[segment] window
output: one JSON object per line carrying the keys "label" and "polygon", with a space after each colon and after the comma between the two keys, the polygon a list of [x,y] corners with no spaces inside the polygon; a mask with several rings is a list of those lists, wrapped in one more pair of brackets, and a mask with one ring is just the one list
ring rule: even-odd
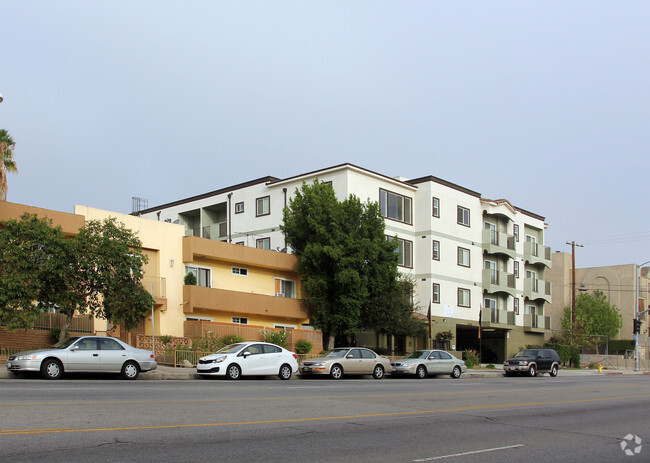
{"label": "window", "polygon": [[516,242],[519,242],[519,225],[515,224],[513,224],[513,233]]}
{"label": "window", "polygon": [[84,338],[76,343],[75,346],[76,347],[80,350],[98,350],[97,339],[95,338]]}
{"label": "window", "polygon": [[438,218],[440,217],[440,202],[439,198],[433,197],[432,200],[432,216]]}
{"label": "window", "polygon": [[233,317],[232,316],[231,321],[233,324],[241,324],[245,325],[248,324],[248,318],[244,317]]}
{"label": "window", "polygon": [[435,240],[433,240],[433,260],[435,260],[439,261],[440,259],[440,242]]}
{"label": "window", "polygon": [[275,329],[276,328],[278,328],[287,331],[294,329],[298,328],[297,327],[296,325],[278,324],[277,323],[273,325]]}
{"label": "window", "polygon": [[188,315],[185,320],[188,321],[213,321],[213,318],[211,317],[205,317],[192,315]]}
{"label": "window", "polygon": [[196,277],[196,285],[204,287],[211,287],[211,269],[203,267],[191,266],[187,265],[186,268],[186,274],[191,273]]}
{"label": "window", "polygon": [[387,191],[387,190],[379,189],[380,197],[380,209],[382,216],[394,220],[409,224],[412,224],[411,215],[411,198]]}
{"label": "window", "polygon": [[518,298],[514,298],[513,303],[515,315],[519,315],[519,300]]}
{"label": "window", "polygon": [[245,242],[244,244],[244,241],[239,241],[234,244],[237,245],[244,246]]}
{"label": "window", "polygon": [[118,342],[113,339],[107,338],[99,338],[99,346],[101,350],[125,350]]}
{"label": "window", "polygon": [[519,279],[519,263],[518,261],[514,261],[513,264],[513,272],[515,276],[515,278]]}
{"label": "window", "polygon": [[275,295],[288,298],[296,298],[296,285],[295,281],[277,278],[274,279],[275,291]]}
{"label": "window", "polygon": [[485,311],[489,311],[489,321],[492,322],[497,322],[497,300],[492,298],[487,298],[487,296],[484,300]]}
{"label": "window", "polygon": [[235,203],[235,212],[236,214],[243,213],[244,211],[244,202],[237,202],[239,203]]}
{"label": "window", "polygon": [[470,298],[471,294],[470,290],[461,288],[458,288],[458,306],[461,307],[470,307],[471,302]]}
{"label": "window", "polygon": [[232,267],[231,268],[231,272],[233,275],[248,276],[248,271],[246,268]]}
{"label": "window", "polygon": [[266,238],[257,239],[256,242],[256,248],[260,249],[269,250],[271,249],[270,244],[270,238]]}
{"label": "window", "polygon": [[459,247],[458,248],[458,264],[459,266],[470,267],[470,250],[465,248]]}
{"label": "window", "polygon": [[[398,263],[399,266],[412,268],[413,244],[411,241],[401,239],[397,238],[398,246],[396,252],[399,254]],[[386,237],[391,241],[395,239],[394,237]]]}
{"label": "window", "polygon": [[458,207],[457,216],[457,220],[458,224],[469,227],[470,225],[470,213],[469,209],[459,206]]}
{"label": "window", "polygon": [[433,295],[432,302],[435,303],[440,303],[440,284],[436,283],[433,283]]}
{"label": "window", "polygon": [[266,197],[257,198],[256,201],[256,216],[260,216],[269,215],[270,213],[270,196],[264,196]]}

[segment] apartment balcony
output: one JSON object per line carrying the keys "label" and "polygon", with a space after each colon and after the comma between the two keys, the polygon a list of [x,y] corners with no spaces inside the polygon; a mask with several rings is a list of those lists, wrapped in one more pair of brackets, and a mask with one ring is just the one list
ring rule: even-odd
{"label": "apartment balcony", "polygon": [[302,321],[309,318],[306,305],[302,299],[289,298],[260,294],[197,286],[185,285],[183,289],[183,311],[187,314],[192,313],[201,314],[205,311],[214,311],[230,313],[242,313],[277,318],[285,320]]}
{"label": "apartment balcony", "polygon": [[539,333],[543,333],[551,331],[551,318],[547,316],[526,314],[524,316],[524,331]]}
{"label": "apartment balcony", "polygon": [[512,296],[516,296],[515,285],[515,278],[514,274],[509,274],[503,271],[494,272],[488,269],[484,269],[482,275],[482,283],[483,289],[489,293],[497,293],[502,292]]}
{"label": "apartment balcony", "polygon": [[484,229],[482,233],[482,244],[483,250],[490,254],[503,254],[513,259],[516,257],[515,244],[515,240],[514,236],[506,235],[508,234],[498,232],[488,229]]}
{"label": "apartment balcony", "polygon": [[481,324],[483,328],[497,328],[512,329],[515,324],[515,313],[511,311],[496,309],[484,309],[484,313],[486,316],[489,310],[489,317],[482,317]]}
{"label": "apartment balcony", "polygon": [[142,284],[145,289],[151,294],[154,299],[154,305],[158,306],[162,306],[161,310],[165,311],[167,307],[166,286],[166,279],[161,277],[154,277],[145,275],[142,279]]}
{"label": "apartment balcony", "polygon": [[542,246],[536,243],[530,242],[524,242],[524,257],[529,263],[534,264],[544,264],[547,268],[551,268],[551,248]]}
{"label": "apartment balcony", "polygon": [[202,237],[207,239],[220,240],[226,239],[228,236],[228,229],[227,222],[220,222],[222,223],[217,223],[203,227],[202,232]]}
{"label": "apartment balcony", "polygon": [[552,303],[551,287],[551,283],[542,280],[531,278],[526,278],[524,282],[524,296],[530,300],[535,300],[539,299],[543,300],[548,303]]}

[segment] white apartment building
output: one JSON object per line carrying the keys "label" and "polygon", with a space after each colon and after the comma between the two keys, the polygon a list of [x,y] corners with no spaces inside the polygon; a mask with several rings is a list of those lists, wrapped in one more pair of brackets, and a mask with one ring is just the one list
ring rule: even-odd
{"label": "white apartment building", "polygon": [[[545,313],[545,303],[551,303],[550,284],[544,280],[544,272],[551,267],[551,250],[544,246],[545,218],[517,207],[508,201],[484,199],[479,193],[432,176],[415,179],[393,178],[347,163],[284,179],[266,177],[137,212],[142,217],[185,225],[185,234],[277,251],[286,251],[286,244],[280,228],[284,208],[303,182],[311,183],[315,179],[331,183],[340,201],[353,194],[363,200],[377,201],[386,220],[386,235],[399,238],[400,270],[413,275],[417,282],[416,302],[424,316],[431,306],[433,333],[451,330],[454,336],[451,345],[454,350],[481,349],[484,362],[500,362],[526,344],[543,344],[544,335],[550,332],[550,319]],[[423,347],[423,340],[410,340],[404,351]],[[482,326],[479,339],[479,313]]]}

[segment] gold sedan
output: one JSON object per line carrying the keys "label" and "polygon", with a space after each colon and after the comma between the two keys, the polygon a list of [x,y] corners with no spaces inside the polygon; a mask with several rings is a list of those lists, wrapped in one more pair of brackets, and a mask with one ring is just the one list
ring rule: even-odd
{"label": "gold sedan", "polygon": [[371,375],[376,379],[382,379],[386,374],[391,372],[390,359],[380,356],[371,350],[366,348],[348,347],[341,347],[333,350],[323,357],[303,361],[300,370],[301,375],[328,375],[334,379],[340,379],[344,374],[349,375]]}

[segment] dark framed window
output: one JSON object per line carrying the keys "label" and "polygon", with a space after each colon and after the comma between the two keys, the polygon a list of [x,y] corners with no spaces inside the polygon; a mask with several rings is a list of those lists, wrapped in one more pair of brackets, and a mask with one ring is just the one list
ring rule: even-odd
{"label": "dark framed window", "polygon": [[518,261],[514,261],[513,264],[513,272],[515,276],[515,278],[519,279],[519,263]]}
{"label": "dark framed window", "polygon": [[234,324],[248,324],[248,318],[246,317],[232,317],[230,321]]}
{"label": "dark framed window", "polygon": [[457,220],[458,224],[465,226],[470,227],[470,210],[464,207],[460,206],[458,206],[457,211]]}
{"label": "dark framed window", "polygon": [[458,253],[457,264],[460,266],[466,267],[470,267],[470,250],[465,248],[459,247],[458,248]]}
{"label": "dark framed window", "polygon": [[271,249],[270,244],[270,238],[268,237],[266,238],[261,238],[256,240],[256,248],[260,249],[269,250]]}
{"label": "dark framed window", "polygon": [[516,242],[519,242],[519,225],[515,224],[513,224],[513,233]]}
{"label": "dark framed window", "polygon": [[235,214],[243,213],[244,211],[244,202],[237,202],[239,203],[235,203]]}
{"label": "dark framed window", "polygon": [[264,196],[266,197],[257,198],[256,201],[256,215],[257,217],[267,215],[271,214],[270,213],[270,196]]}
{"label": "dark framed window", "polygon": [[439,198],[433,197],[432,200],[432,216],[438,218],[440,217],[440,202]]}
{"label": "dark framed window", "polygon": [[461,307],[470,307],[471,305],[471,291],[468,289],[462,288],[458,288],[458,306]]}
{"label": "dark framed window", "polygon": [[432,302],[435,303],[440,303],[440,284],[438,283],[433,283],[433,293]]}
{"label": "dark framed window", "polygon": [[440,242],[436,240],[433,240],[433,260],[435,260],[439,261],[440,259]]}
{"label": "dark framed window", "polygon": [[388,191],[389,190],[379,189],[379,199],[380,211],[383,217],[387,218],[408,224],[412,224],[412,202],[411,198]]}
{"label": "dark framed window", "polygon": [[520,312],[519,305],[519,299],[515,297],[513,301],[515,315],[519,315],[519,310]]}
{"label": "dark framed window", "polygon": [[[396,252],[399,256],[398,261],[398,266],[412,268],[413,264],[413,243],[410,241],[398,238],[397,237],[398,246]],[[395,237],[387,236],[386,238],[389,240],[395,240]]]}

